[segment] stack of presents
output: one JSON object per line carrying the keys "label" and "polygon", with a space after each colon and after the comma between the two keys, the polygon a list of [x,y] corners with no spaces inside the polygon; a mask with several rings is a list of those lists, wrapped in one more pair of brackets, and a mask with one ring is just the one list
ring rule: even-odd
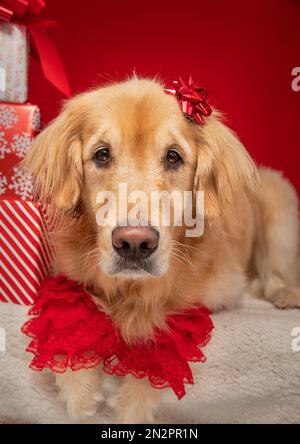
{"label": "stack of presents", "polygon": [[[30,305],[34,302],[37,290],[42,279],[50,273],[54,252],[50,241],[49,230],[51,222],[47,214],[46,206],[34,200],[32,192],[32,179],[29,171],[22,165],[22,161],[29,150],[34,138],[41,129],[41,117],[38,105],[27,103],[29,48],[34,35],[38,47],[47,37],[42,27],[42,23],[31,17],[37,16],[46,4],[41,0],[6,0],[0,2],[0,252],[0,311],[2,302]],[[52,42],[47,41],[46,48],[54,50]]]}

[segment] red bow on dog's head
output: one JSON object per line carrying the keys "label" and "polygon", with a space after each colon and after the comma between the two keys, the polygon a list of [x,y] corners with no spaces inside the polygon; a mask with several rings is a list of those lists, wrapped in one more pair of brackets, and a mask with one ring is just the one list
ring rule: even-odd
{"label": "red bow on dog's head", "polygon": [[187,85],[181,78],[172,82],[170,88],[165,88],[165,91],[170,94],[173,94],[178,100],[182,111],[188,118],[193,120],[200,124],[204,124],[203,116],[207,117],[212,114],[212,110],[207,101],[207,91],[193,82],[192,76],[190,76]]}

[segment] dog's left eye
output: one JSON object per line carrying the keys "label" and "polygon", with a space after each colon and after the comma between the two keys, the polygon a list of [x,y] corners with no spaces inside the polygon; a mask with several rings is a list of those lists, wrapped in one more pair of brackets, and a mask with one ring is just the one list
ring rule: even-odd
{"label": "dog's left eye", "polygon": [[166,160],[166,165],[168,168],[177,169],[183,161],[179,153],[174,149],[169,149],[167,153]]}
{"label": "dog's left eye", "polygon": [[102,167],[107,165],[109,160],[110,160],[110,152],[108,147],[100,147],[102,148],[97,148],[95,152],[94,151],[93,160],[94,162],[97,167]]}

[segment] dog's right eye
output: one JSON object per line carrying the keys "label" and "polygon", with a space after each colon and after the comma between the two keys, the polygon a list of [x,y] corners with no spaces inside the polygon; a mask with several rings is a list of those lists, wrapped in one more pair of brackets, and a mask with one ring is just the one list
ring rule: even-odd
{"label": "dog's right eye", "polygon": [[97,167],[103,167],[108,165],[110,158],[110,152],[108,147],[99,147],[101,148],[97,148],[95,152],[94,151],[93,160],[94,162]]}

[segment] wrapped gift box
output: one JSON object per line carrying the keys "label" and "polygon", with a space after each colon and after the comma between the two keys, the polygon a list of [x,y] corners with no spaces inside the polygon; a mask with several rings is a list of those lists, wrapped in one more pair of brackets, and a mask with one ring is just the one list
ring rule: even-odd
{"label": "wrapped gift box", "polygon": [[49,245],[47,225],[45,221],[45,214],[42,207],[33,202],[27,201],[22,202],[17,200],[0,200],[0,216],[1,238],[0,242],[1,252],[1,267],[0,300],[3,302],[13,302],[19,304],[29,305],[33,303],[35,298],[36,293],[42,279],[49,274],[51,266],[53,253]]}
{"label": "wrapped gift box", "polygon": [[23,25],[11,23],[7,23],[0,21],[0,71],[1,78],[0,101],[12,102],[15,103],[24,103],[27,99],[28,71],[29,48],[28,39],[28,35],[26,27]]}
{"label": "wrapped gift box", "polygon": [[49,273],[54,253],[49,238],[49,222],[45,206],[33,201],[32,194],[32,183],[30,174],[20,166],[20,162],[30,148],[33,137],[38,132],[40,124],[40,114],[37,106],[28,104],[21,105],[4,103],[0,103],[0,224],[1,236],[0,240],[1,260],[0,301],[29,305],[33,302],[41,280]]}
{"label": "wrapped gift box", "polygon": [[70,89],[63,66],[56,48],[51,39],[51,34],[57,27],[57,23],[51,20],[45,20],[39,19],[39,15],[46,5],[45,0],[0,0],[0,101],[4,101],[14,103],[24,103],[27,99],[28,70],[29,58],[29,47],[31,42],[34,47],[36,55],[38,56],[45,78],[67,97],[70,97]]}
{"label": "wrapped gift box", "polygon": [[24,169],[20,168],[19,164],[31,147],[32,138],[37,134],[40,128],[40,112],[37,106],[28,104],[20,105],[6,103],[0,103],[0,197],[4,195],[8,197],[18,198],[22,200],[31,199],[31,183],[29,174]]}

